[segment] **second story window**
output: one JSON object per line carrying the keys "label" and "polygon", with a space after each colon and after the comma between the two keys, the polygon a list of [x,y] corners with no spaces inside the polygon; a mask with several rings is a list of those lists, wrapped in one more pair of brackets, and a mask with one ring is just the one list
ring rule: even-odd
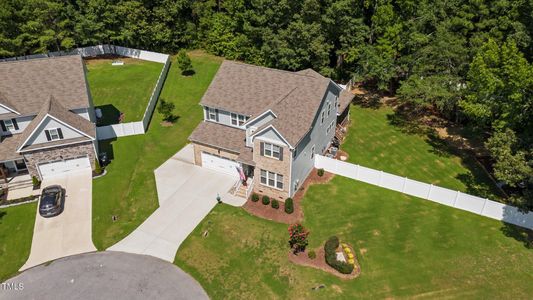
{"label": "second story window", "polygon": [[331,112],[331,108],[332,106],[330,102],[328,100],[327,107],[327,117],[329,117]]}
{"label": "second story window", "polygon": [[217,120],[217,113],[216,109],[212,108],[208,108],[208,115],[207,113],[208,120],[218,121]]}
{"label": "second story window", "polygon": [[261,143],[262,149],[262,154],[263,156],[277,159],[282,160],[282,148],[279,146],[273,144],[267,143]]}
{"label": "second story window", "polygon": [[239,115],[234,113],[231,113],[231,124],[235,126],[241,126],[245,123],[248,118],[247,117],[243,115]]}
{"label": "second story window", "polygon": [[16,130],[15,127],[14,122],[11,120],[5,120],[3,121],[5,126],[5,131],[11,131]]}
{"label": "second story window", "polygon": [[325,113],[323,110],[321,113],[321,124],[323,124],[324,123]]}
{"label": "second story window", "polygon": [[54,128],[50,129],[44,130],[48,141],[53,141],[63,139],[63,135],[61,129],[59,128]]}

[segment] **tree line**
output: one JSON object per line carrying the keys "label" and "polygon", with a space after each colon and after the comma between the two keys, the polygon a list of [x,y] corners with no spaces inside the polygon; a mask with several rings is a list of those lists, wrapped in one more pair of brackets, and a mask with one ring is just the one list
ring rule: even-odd
{"label": "tree line", "polygon": [[486,144],[494,160],[494,174],[512,189],[512,201],[524,207],[533,208],[533,55],[533,0],[397,0],[121,0],[1,0],[0,5],[0,57],[5,57],[71,49],[76,47],[106,43],[172,53],[182,48],[202,48],[214,54],[255,64],[290,70],[312,68],[337,80],[352,79],[378,91],[396,94],[401,103],[411,106],[415,113],[423,114],[430,111],[455,122],[469,123],[488,132],[490,137]]}

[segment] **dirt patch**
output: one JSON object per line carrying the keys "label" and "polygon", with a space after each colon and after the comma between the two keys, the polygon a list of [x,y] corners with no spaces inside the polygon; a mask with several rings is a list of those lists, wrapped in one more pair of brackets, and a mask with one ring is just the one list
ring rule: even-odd
{"label": "dirt patch", "polygon": [[279,209],[272,208],[271,205],[263,205],[261,200],[255,202],[251,201],[251,197],[249,198],[243,207],[246,211],[253,215],[266,219],[282,223],[289,224],[300,222],[303,220],[303,212],[301,206],[301,202],[310,185],[315,184],[323,184],[329,182],[335,175],[326,171],[322,177],[318,176],[317,169],[313,169],[310,174],[296,193],[293,198],[294,211],[291,215],[284,212],[284,202],[280,201],[280,205]]}
{"label": "dirt patch", "polygon": [[134,58],[124,57],[116,55],[111,54],[108,54],[104,55],[100,55],[96,57],[87,57],[83,58],[84,61],[86,65],[110,64],[115,60],[119,60],[125,63],[124,64],[124,65],[131,64],[138,64],[143,62],[143,60],[138,59]]}
{"label": "dirt patch", "polygon": [[161,123],[160,121],[160,125],[163,127],[171,127],[175,124],[174,123],[166,121],[162,121]]}
{"label": "dirt patch", "polygon": [[351,274],[344,274],[340,273],[336,270],[327,264],[325,260],[325,254],[324,247],[322,246],[314,250],[316,254],[316,258],[312,259],[308,257],[308,250],[297,254],[293,254],[290,250],[288,256],[290,262],[300,265],[310,267],[324,271],[329,273],[342,279],[348,280],[356,278],[360,275],[361,269],[356,259],[354,270]]}

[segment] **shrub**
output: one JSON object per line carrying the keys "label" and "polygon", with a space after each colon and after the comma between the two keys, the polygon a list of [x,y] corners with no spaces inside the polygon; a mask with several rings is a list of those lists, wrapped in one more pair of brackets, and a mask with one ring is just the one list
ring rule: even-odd
{"label": "shrub", "polygon": [[251,199],[254,203],[255,202],[259,201],[259,195],[255,193],[253,193]]}
{"label": "shrub", "polygon": [[339,239],[335,236],[331,236],[326,242],[324,246],[326,263],[338,271],[343,274],[351,274],[354,268],[354,265],[344,262],[337,260],[336,255],[336,250],[339,246]]}
{"label": "shrub", "polygon": [[320,178],[321,177],[324,175],[324,170],[325,169],[321,168],[317,170],[317,174]]}
{"label": "shrub", "polygon": [[307,238],[309,234],[309,230],[308,232],[302,225],[297,223],[298,224],[294,224],[290,225],[288,229],[289,233],[289,244],[292,249],[293,249],[293,253],[303,252],[307,246],[308,242]]}
{"label": "shrub", "polygon": [[94,170],[96,174],[100,175],[102,172],[103,171],[100,164],[98,159],[95,158],[94,162],[95,166],[95,170]]}
{"label": "shrub", "polygon": [[292,214],[294,212],[294,208],[293,199],[291,198],[287,198],[285,201],[284,209],[287,214]]}
{"label": "shrub", "polygon": [[183,75],[190,75],[194,74],[193,67],[190,59],[186,51],[182,49],[182,50],[179,51],[177,56],[176,61],[181,71],[182,76]]}
{"label": "shrub", "polygon": [[279,204],[278,200],[274,199],[272,199],[271,203],[271,207],[275,209],[278,209],[279,208]]}
{"label": "shrub", "polygon": [[36,176],[32,176],[32,183],[34,187],[38,187],[41,183],[41,182]]}
{"label": "shrub", "polygon": [[316,252],[312,250],[308,252],[308,257],[311,259],[315,259],[316,257]]}
{"label": "shrub", "polygon": [[270,203],[270,199],[269,197],[265,195],[265,196],[262,197],[262,202],[264,205],[268,205]]}
{"label": "shrub", "polygon": [[171,102],[168,102],[163,99],[159,99],[159,105],[157,109],[159,113],[163,116],[163,120],[168,122],[172,122],[176,120],[177,117],[173,114],[173,110],[175,109],[175,104]]}

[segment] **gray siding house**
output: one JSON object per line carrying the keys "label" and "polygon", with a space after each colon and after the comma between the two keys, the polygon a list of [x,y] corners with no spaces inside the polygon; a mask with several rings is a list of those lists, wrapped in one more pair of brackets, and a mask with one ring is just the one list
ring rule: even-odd
{"label": "gray siding house", "polygon": [[86,81],[84,64],[81,56],[71,56],[4,62],[0,62],[0,168],[10,176],[27,173],[41,179],[45,177],[81,168],[93,168],[97,150],[97,144],[94,109]]}
{"label": "gray siding house", "polygon": [[236,195],[245,196],[251,191],[281,200],[293,196],[312,170],[314,163],[314,155],[325,153],[335,134],[337,118],[354,97],[331,80],[310,69],[297,72],[291,72],[262,67],[231,61],[224,61],[200,103],[204,111],[204,120],[193,132],[189,138],[194,147],[195,164],[235,176],[237,189],[246,190]]}

